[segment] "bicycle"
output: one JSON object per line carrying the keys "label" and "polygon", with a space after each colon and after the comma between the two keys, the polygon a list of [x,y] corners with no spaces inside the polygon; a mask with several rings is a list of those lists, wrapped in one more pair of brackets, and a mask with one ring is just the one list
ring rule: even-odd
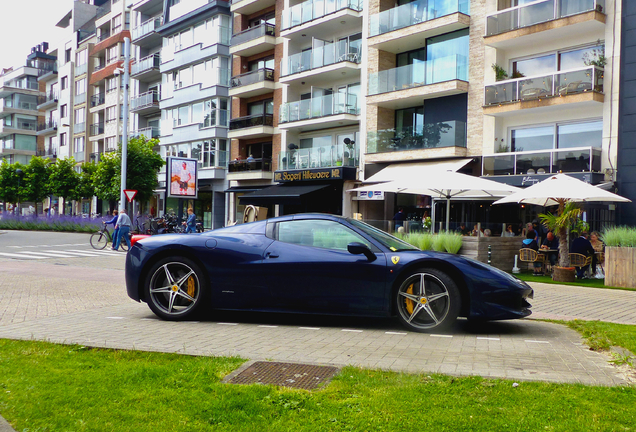
{"label": "bicycle", "polygon": [[[90,239],[90,243],[93,248],[97,250],[103,250],[108,244],[113,242],[112,236],[106,224],[104,224],[102,229],[91,235]],[[123,251],[128,251],[128,246],[125,241],[120,244]]]}

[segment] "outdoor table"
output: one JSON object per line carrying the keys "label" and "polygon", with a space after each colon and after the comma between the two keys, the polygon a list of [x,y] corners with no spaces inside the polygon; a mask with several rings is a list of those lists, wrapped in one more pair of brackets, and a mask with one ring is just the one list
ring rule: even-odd
{"label": "outdoor table", "polygon": [[[539,248],[538,251],[538,252],[543,254],[545,255],[545,259],[544,261],[546,265],[546,269],[547,268],[547,264],[550,264],[548,256],[551,253],[556,253],[557,255],[557,263],[558,261],[558,254],[559,250],[557,249],[543,249]],[[550,269],[551,271],[551,267],[550,265]]]}

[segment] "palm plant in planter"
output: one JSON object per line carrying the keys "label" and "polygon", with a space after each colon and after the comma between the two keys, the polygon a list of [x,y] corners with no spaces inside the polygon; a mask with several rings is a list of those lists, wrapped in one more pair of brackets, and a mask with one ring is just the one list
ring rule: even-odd
{"label": "palm plant in planter", "polygon": [[579,220],[582,210],[576,203],[563,199],[558,199],[559,206],[556,214],[549,213],[539,214],[540,222],[559,237],[559,257],[558,266],[553,273],[553,280],[567,281],[563,279],[564,278],[570,281],[574,281],[574,268],[569,266],[569,246],[568,229]]}

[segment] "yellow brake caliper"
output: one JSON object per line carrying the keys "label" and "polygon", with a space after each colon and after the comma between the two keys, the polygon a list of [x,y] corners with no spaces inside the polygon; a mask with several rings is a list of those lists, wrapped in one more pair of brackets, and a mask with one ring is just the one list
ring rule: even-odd
{"label": "yellow brake caliper", "polygon": [[194,297],[195,291],[195,281],[192,275],[188,278],[187,285],[187,293],[190,297]]}
{"label": "yellow brake caliper", "polygon": [[[412,315],[414,308],[414,302],[406,297],[405,302],[406,309],[410,315],[411,313]],[[409,294],[413,294],[413,284],[412,284],[407,288],[406,293]]]}

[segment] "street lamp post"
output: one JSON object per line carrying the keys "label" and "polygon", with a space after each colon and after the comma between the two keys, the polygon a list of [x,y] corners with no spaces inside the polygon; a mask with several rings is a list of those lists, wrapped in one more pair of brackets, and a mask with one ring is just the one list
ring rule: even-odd
{"label": "street lamp post", "polygon": [[15,172],[18,177],[18,190],[17,194],[18,200],[18,204],[17,208],[18,216],[20,216],[21,205],[20,192],[20,187],[22,175],[23,175],[23,171],[22,170],[18,168]]}
{"label": "street lamp post", "polygon": [[126,197],[124,191],[126,189],[127,167],[127,147],[128,137],[129,105],[128,107],[130,72],[130,38],[126,37],[124,40],[124,61],[123,70],[124,68],[123,81],[124,90],[123,97],[123,109],[122,142],[121,171],[120,209],[126,207]]}

